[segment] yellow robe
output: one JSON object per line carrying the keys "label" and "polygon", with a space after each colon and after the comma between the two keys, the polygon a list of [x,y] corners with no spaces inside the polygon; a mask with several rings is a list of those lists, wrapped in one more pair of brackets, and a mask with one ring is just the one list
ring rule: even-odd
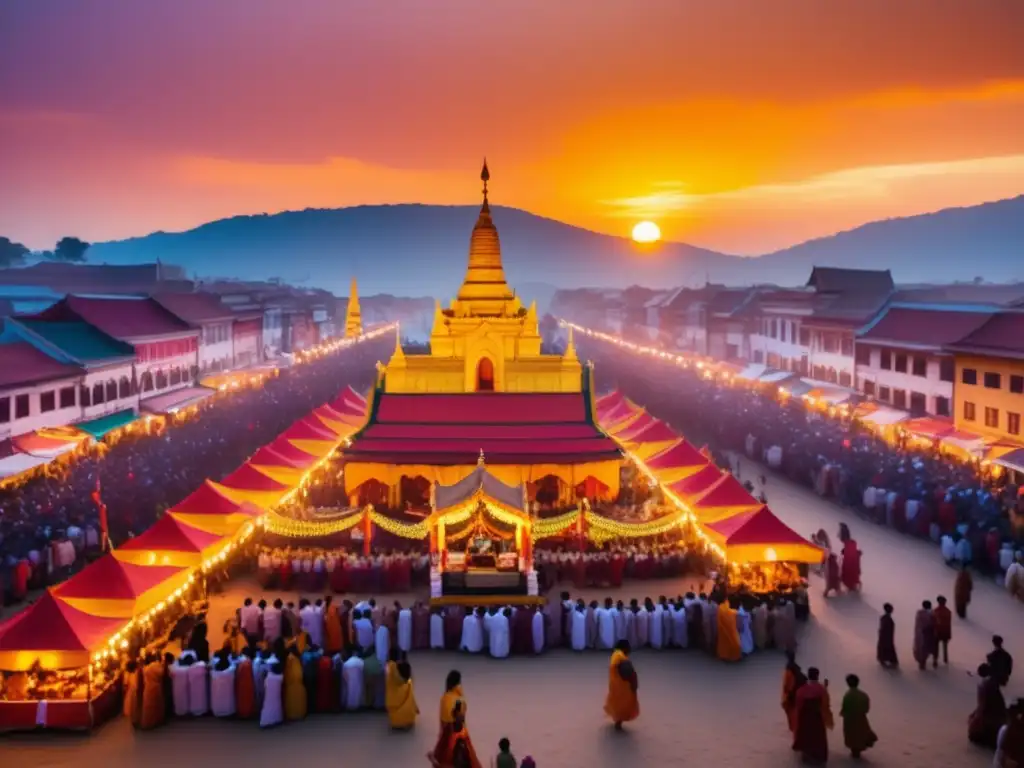
{"label": "yellow robe", "polygon": [[741,660],[742,656],[739,634],[737,624],[737,611],[733,610],[726,602],[719,606],[717,614],[717,654],[720,659],[732,662]]}
{"label": "yellow robe", "polygon": [[609,670],[609,686],[605,706],[605,711],[612,720],[617,724],[635,720],[639,715],[639,705],[637,693],[630,681],[624,679],[620,676],[618,667],[621,663],[629,660],[625,653],[616,649],[612,655]]}
{"label": "yellow robe", "polygon": [[412,680],[403,680],[398,671],[398,665],[394,662],[388,662],[386,672],[386,708],[388,713],[390,724],[393,729],[408,729],[414,726],[419,711],[415,698]]}
{"label": "yellow robe", "polygon": [[306,717],[307,711],[307,698],[303,680],[301,661],[297,656],[289,654],[285,663],[284,680],[284,707],[286,720],[300,720]]}

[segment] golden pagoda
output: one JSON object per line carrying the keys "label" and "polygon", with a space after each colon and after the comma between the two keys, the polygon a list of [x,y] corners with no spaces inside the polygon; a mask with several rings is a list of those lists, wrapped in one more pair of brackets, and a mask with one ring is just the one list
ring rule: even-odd
{"label": "golden pagoda", "polygon": [[543,354],[535,301],[526,308],[508,285],[503,268],[499,235],[492,219],[488,196],[489,171],[485,159],[481,173],[483,200],[479,216],[471,234],[467,272],[456,298],[447,310],[436,302],[429,355],[404,355],[399,343],[392,358],[382,373],[385,392],[399,393],[455,393],[485,391],[518,392],[580,392],[582,387],[582,368],[571,341],[563,355]]}
{"label": "golden pagoda", "polygon": [[349,297],[347,306],[345,326],[345,338],[354,338],[362,335],[363,331],[356,279],[352,278]]}

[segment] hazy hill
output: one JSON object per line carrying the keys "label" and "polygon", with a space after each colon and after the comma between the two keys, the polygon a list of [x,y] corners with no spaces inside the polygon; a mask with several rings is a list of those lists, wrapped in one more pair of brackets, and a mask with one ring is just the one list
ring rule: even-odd
{"label": "hazy hill", "polygon": [[[494,218],[500,232],[507,276],[525,299],[537,299],[542,310],[557,287],[639,285],[655,287],[704,284],[705,279],[728,284],[767,282],[796,285],[805,281],[813,265],[892,269],[897,283],[970,280],[979,275],[992,282],[1024,278],[1024,198],[873,223],[756,258],[735,257],[681,243],[665,243],[641,250],[627,239],[603,235],[515,209],[494,207]],[[397,295],[450,297],[464,275],[470,232],[479,210],[476,206],[397,205],[308,210],[271,215],[241,216],[212,222],[182,233],[158,233],[122,241],[93,244],[89,261],[121,264],[160,261],[183,266],[194,277],[228,276],[243,279],[279,278],[294,284],[325,288],[344,296],[351,276],[357,277],[364,294],[389,292]]]}

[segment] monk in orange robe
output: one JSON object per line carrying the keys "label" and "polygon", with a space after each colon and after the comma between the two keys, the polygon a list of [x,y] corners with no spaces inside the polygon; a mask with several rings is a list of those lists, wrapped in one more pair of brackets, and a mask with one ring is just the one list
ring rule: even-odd
{"label": "monk in orange robe", "polygon": [[135,661],[130,661],[127,665],[123,677],[123,713],[131,722],[134,727],[140,727],[142,716],[142,696],[143,678],[142,671],[137,665]]}
{"label": "monk in orange robe", "polygon": [[717,657],[724,661],[734,662],[741,660],[742,656],[740,641],[737,623],[737,611],[732,608],[728,601],[724,601],[719,607],[717,614]]}
{"label": "monk in orange robe", "polygon": [[609,666],[609,687],[604,710],[612,720],[617,730],[621,730],[623,723],[637,719],[640,713],[638,698],[638,681],[636,672],[629,658],[630,648],[628,641],[622,640],[616,644]]}
{"label": "monk in orange robe", "polygon": [[158,656],[151,656],[143,669],[142,699],[141,716],[139,725],[142,730],[149,730],[155,728],[164,722],[166,715],[165,708],[164,685],[165,670],[164,665]]}
{"label": "monk in orange robe", "polygon": [[472,768],[481,768],[481,764],[476,754],[465,725],[466,704],[461,684],[461,673],[453,669],[448,675],[446,681],[446,690],[440,702],[440,733],[435,747],[427,756],[433,768],[453,768],[457,757],[461,760],[463,765],[468,765]]}
{"label": "monk in orange robe", "polygon": [[252,662],[248,655],[245,655],[237,666],[235,676],[236,714],[239,719],[254,719],[257,711],[256,706],[255,685]]}
{"label": "monk in orange robe", "polygon": [[784,672],[781,699],[781,705],[786,715],[788,727],[792,734],[796,732],[796,695],[799,689],[807,680],[799,665],[795,661],[795,654],[791,651],[786,651],[787,662]]}
{"label": "monk in orange robe", "polygon": [[337,605],[333,604],[331,596],[325,598],[326,609],[324,615],[324,649],[325,655],[330,656],[340,653],[343,647],[343,640],[341,614]]}

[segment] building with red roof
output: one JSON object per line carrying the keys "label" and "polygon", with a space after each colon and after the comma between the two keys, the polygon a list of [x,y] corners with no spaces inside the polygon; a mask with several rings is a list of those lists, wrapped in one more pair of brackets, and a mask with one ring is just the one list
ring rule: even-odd
{"label": "building with red roof", "polygon": [[81,413],[78,394],[86,372],[84,368],[61,356],[51,356],[13,334],[6,331],[0,338],[0,440],[16,437],[47,427],[61,426],[78,418]]}
{"label": "building with red roof", "polygon": [[1018,443],[1022,442],[1021,418],[1024,413],[1024,310],[1009,310],[994,313],[983,323],[962,337],[946,345],[946,350],[953,354],[955,360],[954,417],[956,427],[963,431]]}
{"label": "building with red roof", "polygon": [[199,332],[198,360],[200,373],[218,372],[234,366],[233,329],[236,318],[236,312],[222,302],[219,296],[208,292],[179,293],[181,292],[155,294],[152,298],[161,306]]}
{"label": "building with red roof", "polygon": [[890,305],[856,335],[856,388],[868,396],[919,417],[926,414],[948,417],[952,415],[955,363],[953,356],[946,347],[981,327],[993,316],[993,309],[975,305],[894,304]]}
{"label": "building with red roof", "polygon": [[138,390],[142,398],[189,386],[198,374],[198,342],[200,331],[167,309],[154,299],[123,296],[91,296],[69,295],[59,303],[28,319],[51,323],[85,322],[114,339],[131,345],[136,353],[135,372]]}

